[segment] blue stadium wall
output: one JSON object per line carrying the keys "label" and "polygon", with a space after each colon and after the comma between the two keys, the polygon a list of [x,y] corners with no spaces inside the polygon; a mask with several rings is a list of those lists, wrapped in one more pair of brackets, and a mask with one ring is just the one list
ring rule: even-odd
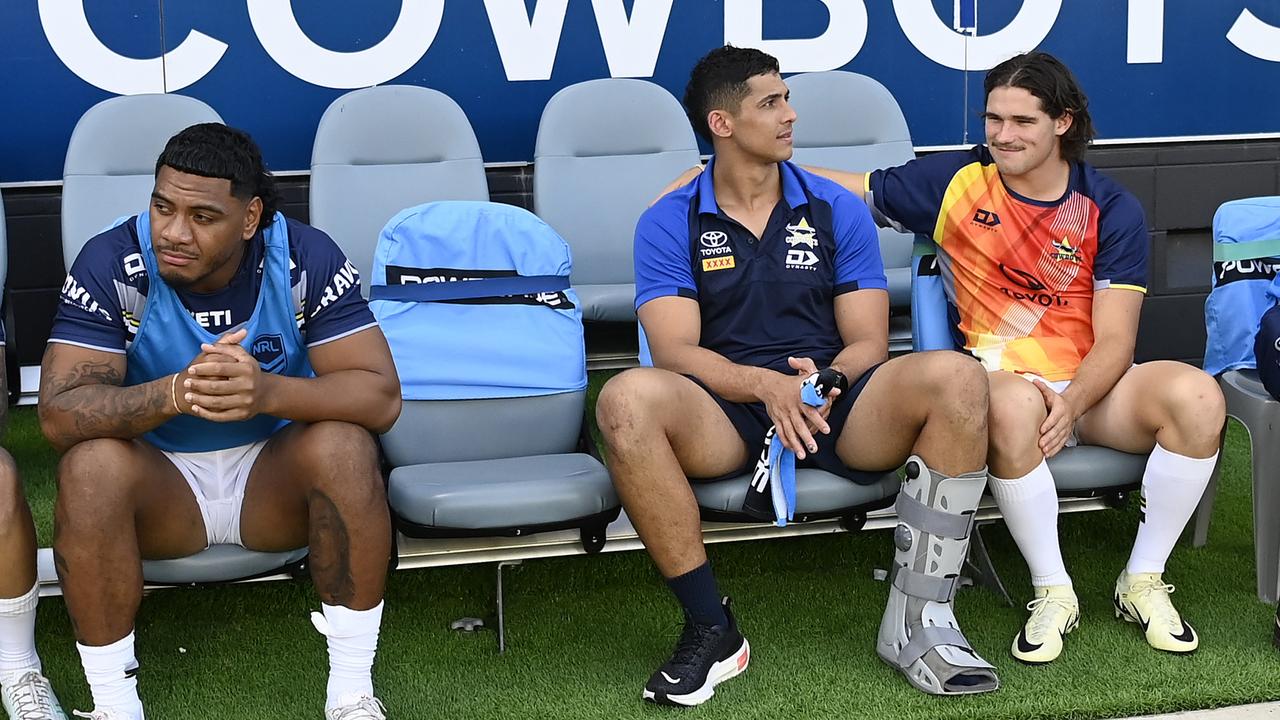
{"label": "blue stadium wall", "polygon": [[168,91],[199,97],[259,140],[272,169],[283,173],[289,213],[305,220],[309,155],[316,124],[329,103],[348,89],[383,83],[423,84],[446,92],[464,107],[480,139],[494,199],[529,206],[532,150],[539,116],[548,97],[569,84],[599,77],[648,77],[679,96],[691,64],[708,50],[725,42],[762,47],[780,58],[785,73],[846,68],[884,82],[901,104],[922,153],[981,140],[982,72],[1009,54],[1036,47],[1058,54],[1073,68],[1088,92],[1101,141],[1090,158],[1141,198],[1152,229],[1152,294],[1145,306],[1138,355],[1197,360],[1203,352],[1202,303],[1210,278],[1209,224],[1217,204],[1236,197],[1280,194],[1280,9],[1280,0],[977,0],[977,31],[956,32],[956,9],[974,0],[396,0],[285,2],[281,0],[40,0],[0,3],[0,178],[8,224],[7,314],[11,355],[24,366],[38,363],[64,272],[59,247],[59,181],[67,140],[78,117],[96,102],[116,95]]}

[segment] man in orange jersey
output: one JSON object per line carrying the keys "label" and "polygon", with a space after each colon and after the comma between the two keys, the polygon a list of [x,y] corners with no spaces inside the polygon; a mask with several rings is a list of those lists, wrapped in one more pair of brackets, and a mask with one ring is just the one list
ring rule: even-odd
{"label": "man in orange jersey", "polygon": [[1169,361],[1132,364],[1137,328],[1148,271],[1148,234],[1142,209],[1134,196],[1082,160],[1094,133],[1087,100],[1070,71],[1052,55],[1034,51],[1000,63],[986,77],[985,143],[966,151],[941,153],[868,174],[819,171],[863,196],[878,222],[934,238],[946,294],[958,323],[956,339],[990,371],[989,486],[1029,567],[1035,592],[1030,618],[1011,646],[1014,657],[1028,663],[1050,662],[1060,654],[1064,635],[1077,626],[1080,608],[1058,546],[1056,486],[1045,459],[1078,442],[1151,455],[1142,481],[1142,515],[1132,553],[1115,586],[1116,616],[1139,624],[1152,647],[1177,654],[1196,650],[1199,638],[1171,604],[1162,573],[1171,550],[1194,511],[1215,467],[1226,403],[1212,377],[1191,366]]}

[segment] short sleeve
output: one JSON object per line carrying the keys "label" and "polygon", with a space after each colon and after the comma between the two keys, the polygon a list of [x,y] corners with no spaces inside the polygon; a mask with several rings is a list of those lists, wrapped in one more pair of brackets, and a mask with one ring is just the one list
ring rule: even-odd
{"label": "short sleeve", "polygon": [[300,273],[295,283],[306,277],[303,334],[308,347],[327,343],[377,324],[360,290],[360,278],[357,270],[333,240],[325,233],[309,226],[291,221],[289,227],[291,250]]}
{"label": "short sleeve", "polygon": [[50,334],[50,340],[115,353],[125,353],[128,334],[120,303],[121,292],[137,291],[136,282],[146,274],[131,220],[89,240],[78,255],[64,281]]}
{"label": "short sleeve", "polygon": [[687,205],[676,202],[669,196],[644,212],[637,225],[634,243],[634,261],[636,290],[635,305],[637,309],[647,302],[656,298],[670,296],[697,298],[697,291],[693,275],[688,234]]}
{"label": "short sleeve", "polygon": [[832,204],[836,249],[834,294],[838,294],[865,289],[887,289],[887,281],[878,242],[878,234],[867,205],[851,193],[841,192],[834,199]]}
{"label": "short sleeve", "polygon": [[1117,192],[1105,200],[1100,206],[1099,229],[1099,246],[1094,266],[1094,289],[1123,288],[1145,293],[1148,285],[1149,240],[1144,211],[1137,199],[1127,192]]}

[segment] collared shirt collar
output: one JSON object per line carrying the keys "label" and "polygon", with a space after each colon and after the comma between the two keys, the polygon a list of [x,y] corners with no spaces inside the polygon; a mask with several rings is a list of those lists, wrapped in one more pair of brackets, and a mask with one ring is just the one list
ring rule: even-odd
{"label": "collared shirt collar", "polygon": [[[783,198],[792,210],[807,204],[807,198],[796,168],[789,162],[779,163]],[[698,210],[699,214],[708,214],[717,215],[721,213],[716,201],[713,180],[713,173],[715,158],[713,157],[698,178],[698,187],[699,203]]]}

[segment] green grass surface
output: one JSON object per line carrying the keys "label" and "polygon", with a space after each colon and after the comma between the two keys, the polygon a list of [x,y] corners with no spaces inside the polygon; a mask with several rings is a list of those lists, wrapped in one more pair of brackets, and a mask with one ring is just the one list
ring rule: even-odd
{"label": "green grass surface", "polygon": [[[999,670],[1004,686],[998,693],[964,698],[930,698],[915,691],[874,656],[873,641],[887,589],[871,573],[891,561],[889,533],[871,532],[713,546],[709,552],[724,591],[731,594],[754,651],[750,672],[720,687],[714,701],[693,712],[651,707],[640,701],[641,684],[669,652],[677,632],[678,610],[642,552],[531,561],[507,573],[508,653],[499,657],[493,633],[457,634],[446,629],[453,619],[490,612],[495,580],[491,565],[406,571],[391,576],[375,682],[393,718],[777,718],[1098,718],[1280,699],[1280,658],[1269,642],[1273,609],[1255,599],[1247,441],[1240,427],[1232,428],[1208,547],[1178,546],[1165,577],[1179,586],[1173,599],[1202,635],[1201,650],[1189,657],[1162,655],[1145,645],[1137,627],[1113,620],[1109,598],[1137,523],[1136,508],[1063,517],[1062,544],[1082,602],[1083,618],[1060,661],[1045,667],[1023,667],[1009,658],[1008,647],[1025,617],[1021,607],[1007,608],[985,589],[965,589],[958,597],[959,616],[971,641]],[[162,590],[146,597],[137,623],[142,693],[150,718],[321,718],[326,662],[323,639],[311,627],[306,614],[319,607],[308,581]],[[51,598],[40,607],[39,639],[45,666],[68,709],[90,707],[64,605]],[[27,480],[43,544],[48,545],[55,457],[39,437],[32,410],[17,410],[6,440]],[[1003,526],[985,529],[995,562],[1019,603],[1029,599],[1028,574]]]}

